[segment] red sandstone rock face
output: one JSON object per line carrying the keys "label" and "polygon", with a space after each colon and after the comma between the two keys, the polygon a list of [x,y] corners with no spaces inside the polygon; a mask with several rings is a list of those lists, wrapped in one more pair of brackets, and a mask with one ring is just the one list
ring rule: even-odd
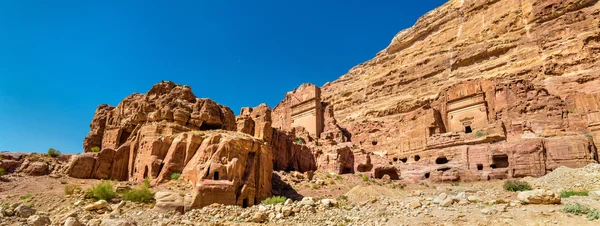
{"label": "red sandstone rock face", "polygon": [[[242,131],[260,138],[256,138],[236,132],[237,123],[233,113],[229,108],[216,104],[213,100],[196,98],[189,87],[177,85],[170,82],[163,82],[156,85],[146,94],[134,94],[126,98],[116,107],[100,105],[91,124],[91,131],[84,141],[85,153],[73,157],[67,172],[71,177],[142,181],[148,177],[155,184],[169,180],[173,173],[182,173],[184,179],[193,184],[195,189],[194,200],[191,208],[197,208],[213,203],[234,204],[250,206],[270,196],[273,165],[272,151],[265,141],[269,141],[272,134],[270,110],[266,105],[262,105],[247,114],[248,120],[253,123],[249,126],[242,126]],[[99,147],[101,151],[91,154],[92,147]]]}
{"label": "red sandstone rock face", "polygon": [[178,85],[172,82],[163,82],[156,85],[146,94],[134,94],[126,98],[116,107],[105,105],[100,105],[97,110],[90,126],[91,130],[89,135],[84,140],[84,152],[90,152],[92,147],[117,149],[132,135],[136,127],[146,124],[162,122],[169,122],[163,131],[154,131],[159,135],[171,135],[181,132],[195,130],[204,130],[221,129],[231,131],[236,131],[236,123],[234,113],[227,107],[220,105],[209,99],[196,98],[190,87]]}
{"label": "red sandstone rock face", "polygon": [[[182,171],[182,177],[193,184],[196,192],[193,196],[191,208],[198,208],[215,203],[245,206],[251,206],[266,198],[271,197],[271,175],[273,170],[271,149],[260,140],[238,133],[192,134],[183,133],[178,137],[191,137],[187,139],[202,141],[198,143],[187,143],[193,146],[200,145],[195,153],[186,151],[187,144],[173,144],[169,152],[174,151],[175,155],[171,154],[172,158],[166,160],[167,164],[174,162],[176,164],[165,165],[163,172],[178,172],[181,166],[185,165]],[[187,159],[186,153],[193,153],[188,163],[181,164],[181,159]],[[183,139],[176,138],[176,142]],[[158,178],[163,178],[161,173]]]}
{"label": "red sandstone rock face", "polygon": [[[585,112],[576,111],[574,107],[564,107],[574,104],[574,95],[583,100],[600,92],[600,76],[596,74],[598,54],[592,54],[598,51],[600,27],[591,25],[599,24],[600,5],[597,0],[575,1],[560,0],[546,1],[539,0],[526,2],[513,0],[487,1],[468,0],[453,0],[420,18],[414,26],[397,34],[388,47],[371,60],[357,66],[339,79],[322,87],[323,101],[332,104],[340,126],[348,129],[352,135],[352,142],[371,151],[406,152],[398,149],[396,141],[408,137],[419,137],[406,131],[414,127],[408,123],[421,114],[438,114],[444,116],[443,112],[428,112],[431,106],[448,88],[478,78],[485,78],[497,84],[495,88],[504,89],[498,85],[522,80],[530,85],[515,84],[509,89],[516,90],[517,86],[528,90],[519,94],[509,107],[487,112],[491,120],[515,121],[526,118],[532,130],[542,136],[556,136],[551,134],[561,130],[578,130],[579,134],[591,134],[596,139],[594,130],[585,125],[589,112],[597,111],[597,107],[586,108]],[[485,91],[495,96],[501,104],[504,100],[499,92]],[[535,100],[527,100],[533,95],[553,96],[553,101],[540,96]],[[561,123],[574,118],[580,121],[567,126]],[[368,145],[377,138],[377,145]],[[513,124],[505,124],[510,131]],[[509,109],[518,105],[521,109]],[[549,117],[543,117],[547,110]],[[530,103],[517,103],[522,100]],[[418,146],[419,140],[412,143]],[[457,92],[466,92],[465,88]],[[540,94],[536,94],[534,90],[539,90]]]}
{"label": "red sandstone rock face", "polygon": [[354,173],[354,167],[355,163],[354,159],[354,155],[351,149],[353,145],[349,144],[342,144],[333,147],[325,151],[316,153],[317,159],[318,169],[321,170],[333,172],[339,174],[343,174]]}
{"label": "red sandstone rock face", "polygon": [[[322,88],[324,131],[318,136],[306,136],[293,126],[294,104],[295,97],[307,95],[305,85],[287,94],[285,98],[273,111],[274,127],[289,131],[296,129],[295,135],[308,142],[329,146],[349,141],[363,152],[354,152],[356,171],[372,173],[375,178],[387,173],[394,174],[389,162],[393,165],[400,178],[408,181],[425,180],[443,181],[464,180],[481,180],[528,176],[539,176],[561,165],[578,167],[598,160],[596,148],[600,138],[600,77],[597,73],[600,26],[591,26],[600,23],[600,3],[596,0],[575,0],[529,1],[503,0],[497,1],[453,0],[421,17],[413,27],[398,33],[386,49],[378,53],[374,59],[356,66],[338,80],[325,84]],[[383,158],[373,164],[373,157]]]}
{"label": "red sandstone rock face", "polygon": [[273,168],[278,171],[282,170],[289,171],[298,171],[300,172],[313,171],[317,169],[315,157],[313,153],[313,148],[306,145],[309,136],[307,132],[297,131],[293,129],[289,133],[272,127],[272,115],[271,111],[267,105],[262,104],[255,108],[242,108],[240,115],[236,117],[239,132],[245,133],[264,140],[271,148],[273,152]]}

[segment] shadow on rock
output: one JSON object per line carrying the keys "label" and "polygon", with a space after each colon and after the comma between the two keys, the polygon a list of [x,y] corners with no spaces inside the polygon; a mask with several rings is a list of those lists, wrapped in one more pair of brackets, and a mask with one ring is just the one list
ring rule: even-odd
{"label": "shadow on rock", "polygon": [[303,196],[296,191],[292,186],[283,181],[279,175],[275,173],[273,173],[272,182],[272,190],[273,196],[283,196],[287,198],[289,198],[293,200],[302,200]]}

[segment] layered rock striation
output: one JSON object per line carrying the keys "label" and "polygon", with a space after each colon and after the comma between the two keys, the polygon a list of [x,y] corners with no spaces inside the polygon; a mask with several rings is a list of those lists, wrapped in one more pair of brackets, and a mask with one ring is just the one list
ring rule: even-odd
{"label": "layered rock striation", "polygon": [[[596,0],[569,0],[535,1],[506,0],[492,1],[470,0],[452,0],[421,17],[414,26],[398,33],[387,47],[370,60],[351,69],[347,74],[315,91],[310,85],[304,85],[286,95],[284,100],[274,109],[274,128],[292,130],[298,118],[301,124],[307,124],[303,113],[317,98],[325,115],[336,113],[335,125],[341,133],[309,134],[316,143],[331,145],[350,141],[355,148],[358,160],[362,170],[371,169],[372,176],[377,177],[388,171],[408,181],[425,180],[480,180],[542,175],[560,166],[581,167],[598,160],[596,145],[600,140],[600,75],[597,67],[600,31],[600,3]],[[328,143],[326,138],[341,137],[337,143]],[[318,116],[307,126],[320,125]],[[384,158],[373,166],[372,157]],[[325,122],[322,128],[334,128]]]}

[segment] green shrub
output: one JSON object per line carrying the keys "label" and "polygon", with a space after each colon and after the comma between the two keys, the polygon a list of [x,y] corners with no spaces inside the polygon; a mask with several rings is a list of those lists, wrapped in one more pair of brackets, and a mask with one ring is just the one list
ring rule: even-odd
{"label": "green shrub", "polygon": [[511,180],[507,180],[504,184],[504,189],[508,191],[515,192],[520,191],[524,191],[531,190],[531,187],[527,182],[523,181]]}
{"label": "green shrub", "polygon": [[175,173],[171,174],[170,178],[173,180],[178,180],[180,178],[181,174],[179,173]]}
{"label": "green shrub", "polygon": [[564,205],[563,212],[570,213],[577,215],[583,215],[585,214],[588,220],[593,220],[600,219],[600,211],[597,209],[586,206],[579,203],[574,203],[572,204]]}
{"label": "green shrub", "polygon": [[297,144],[300,145],[304,144],[303,140],[299,137],[296,137],[295,139]]}
{"label": "green shrub", "polygon": [[53,148],[49,148],[47,152],[48,156],[52,157],[56,157],[60,155],[61,153],[60,151]]}
{"label": "green shrub", "polygon": [[333,176],[329,173],[326,173],[326,178],[330,178]]}
{"label": "green shrub", "polygon": [[315,144],[318,146],[322,146],[322,143],[318,142]]}
{"label": "green shrub", "polygon": [[0,177],[5,175],[5,173],[6,173],[4,168],[0,168]]}
{"label": "green shrub", "polygon": [[593,136],[590,134],[585,134],[586,137],[592,139],[593,139]]}
{"label": "green shrub", "polygon": [[459,183],[457,182],[451,182],[451,185],[454,186],[459,186]]}
{"label": "green shrub", "polygon": [[91,148],[91,152],[100,152],[100,148],[96,146],[95,146]]}
{"label": "green shrub", "polygon": [[109,201],[116,197],[116,193],[114,191],[112,183],[109,181],[102,180],[100,184],[97,185],[92,187],[86,191],[86,198],[92,198],[98,200],[104,200]]}
{"label": "green shrub", "polygon": [[70,185],[65,185],[64,190],[65,195],[70,195],[74,194],[76,190],[81,190],[81,187],[77,185],[68,184]]}
{"label": "green shrub", "polygon": [[589,191],[585,190],[581,191],[568,190],[566,191],[562,191],[560,194],[561,198],[566,198],[574,196],[587,196],[589,195]]}
{"label": "green shrub", "polygon": [[142,184],[139,188],[136,188],[125,191],[122,196],[123,200],[124,200],[141,203],[152,203],[154,200],[154,195],[146,184]]}
{"label": "green shrub", "polygon": [[363,175],[361,176],[363,181],[366,182],[370,181],[369,180],[369,176],[367,175]]}
{"label": "green shrub", "polygon": [[338,197],[337,200],[343,201],[347,201],[348,199],[349,198],[345,195],[342,195]]}
{"label": "green shrub", "polygon": [[31,198],[32,196],[32,194],[25,194],[27,195],[20,196],[20,200],[26,200]]}
{"label": "green shrub", "polygon": [[262,205],[275,205],[279,203],[282,203],[286,201],[286,197],[280,196],[273,196],[266,199],[261,202]]}
{"label": "green shrub", "polygon": [[474,134],[478,137],[481,137],[485,135],[482,131],[478,131]]}
{"label": "green shrub", "polygon": [[336,175],[335,179],[336,178],[337,180],[341,180],[344,178],[340,175]]}

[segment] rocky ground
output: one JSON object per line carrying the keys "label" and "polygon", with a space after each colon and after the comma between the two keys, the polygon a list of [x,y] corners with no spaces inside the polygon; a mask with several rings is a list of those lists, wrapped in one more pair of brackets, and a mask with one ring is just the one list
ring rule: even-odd
{"label": "rocky ground", "polygon": [[[357,174],[340,175],[320,172],[313,175],[277,172],[274,186],[275,192],[294,198],[275,205],[257,205],[247,208],[237,206],[213,205],[184,213],[159,213],[151,210],[154,204],[141,204],[115,199],[107,203],[85,198],[84,193],[76,190],[73,195],[65,195],[65,187],[76,185],[84,190],[98,183],[98,180],[84,180],[52,176],[26,176],[22,174],[4,175],[0,184],[0,225],[208,225],[236,225],[253,224],[282,225],[557,225],[600,225],[600,220],[588,220],[585,216],[562,212],[565,205],[578,203],[600,210],[600,198],[597,191],[600,187],[600,164],[576,170],[563,168],[541,178],[523,178],[535,188],[554,189],[546,194],[524,198],[517,192],[504,191],[502,180],[470,183],[438,183],[403,184],[386,179],[373,179]],[[579,182],[575,187],[590,189],[590,195],[562,198],[558,204],[545,204],[557,201],[561,190],[574,188],[573,183],[564,177],[584,174],[591,179]],[[157,191],[184,192],[192,187],[180,181],[171,181],[151,189]],[[133,186],[125,182],[114,182],[116,187]],[[542,204],[529,204],[525,202],[542,202]],[[562,177],[567,180],[554,180]]]}

